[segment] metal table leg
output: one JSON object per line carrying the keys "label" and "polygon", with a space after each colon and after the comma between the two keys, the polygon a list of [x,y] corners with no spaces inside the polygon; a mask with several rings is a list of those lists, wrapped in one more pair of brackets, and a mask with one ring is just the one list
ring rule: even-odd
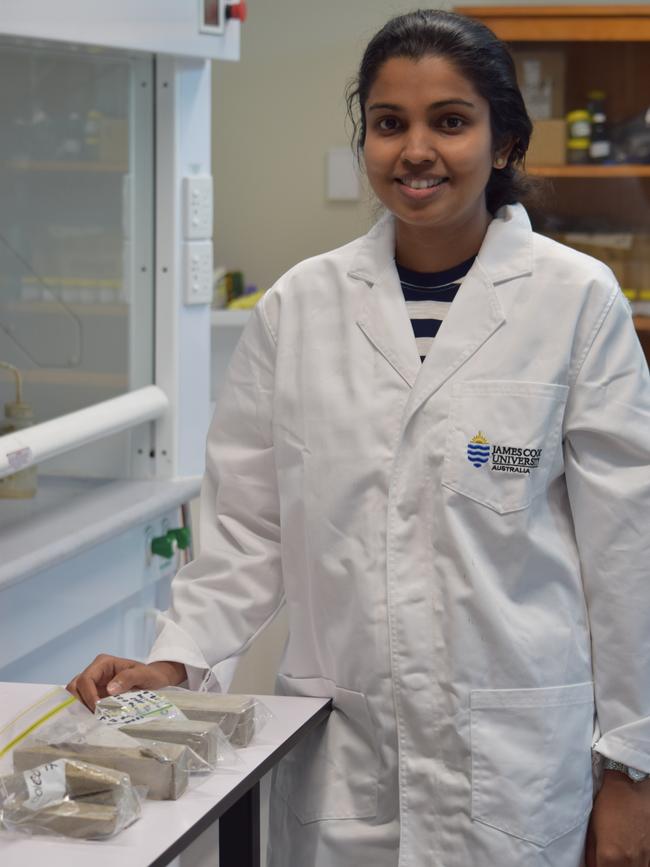
{"label": "metal table leg", "polygon": [[258,782],[221,816],[219,823],[219,860],[220,867],[260,867],[260,786]]}

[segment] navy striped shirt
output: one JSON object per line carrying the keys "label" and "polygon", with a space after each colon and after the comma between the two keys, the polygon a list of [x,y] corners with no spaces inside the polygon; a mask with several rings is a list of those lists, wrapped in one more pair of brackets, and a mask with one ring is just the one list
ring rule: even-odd
{"label": "navy striped shirt", "polygon": [[432,273],[424,273],[412,271],[395,262],[420,357],[424,360],[459,288],[462,280],[470,269],[475,259],[474,256],[448,270]]}

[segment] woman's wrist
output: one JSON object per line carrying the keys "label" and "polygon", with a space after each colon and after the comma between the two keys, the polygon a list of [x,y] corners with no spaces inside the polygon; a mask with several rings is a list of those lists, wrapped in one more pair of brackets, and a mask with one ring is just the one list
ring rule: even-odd
{"label": "woman's wrist", "polygon": [[148,664],[167,680],[168,685],[175,686],[183,682],[187,679],[187,672],[184,664],[174,661],[156,661]]}

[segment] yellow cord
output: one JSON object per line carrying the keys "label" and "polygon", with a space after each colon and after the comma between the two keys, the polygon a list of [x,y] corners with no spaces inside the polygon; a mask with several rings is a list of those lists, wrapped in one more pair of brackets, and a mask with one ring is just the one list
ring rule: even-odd
{"label": "yellow cord", "polygon": [[39,727],[46,721],[76,701],[76,697],[72,696],[45,714],[11,741],[4,748],[0,750],[0,759],[16,745],[35,729]]}

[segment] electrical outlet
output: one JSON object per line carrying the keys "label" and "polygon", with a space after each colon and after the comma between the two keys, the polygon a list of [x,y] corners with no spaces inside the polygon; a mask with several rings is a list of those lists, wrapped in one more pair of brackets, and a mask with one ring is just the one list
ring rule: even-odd
{"label": "electrical outlet", "polygon": [[213,250],[211,241],[193,241],[184,243],[184,301],[186,305],[205,304],[210,304],[212,300],[213,278]]}
{"label": "electrical outlet", "polygon": [[208,240],[212,238],[213,230],[213,181],[211,175],[196,175],[183,178],[183,229],[184,237],[188,240]]}

